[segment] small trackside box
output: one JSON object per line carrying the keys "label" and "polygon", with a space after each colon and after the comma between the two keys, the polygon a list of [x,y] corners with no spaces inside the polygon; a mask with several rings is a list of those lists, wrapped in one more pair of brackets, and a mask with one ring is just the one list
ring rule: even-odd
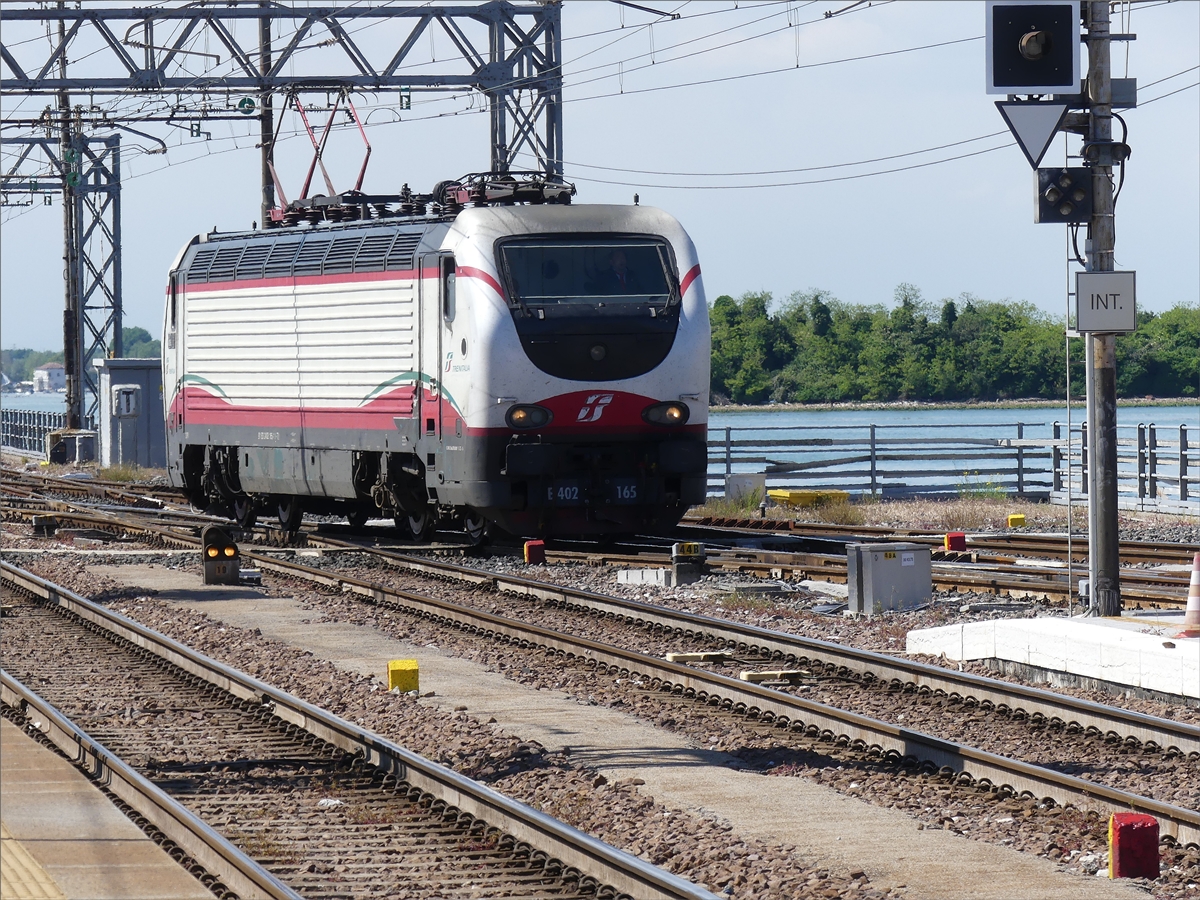
{"label": "small trackside box", "polygon": [[929,601],[932,595],[931,562],[931,546],[913,543],[847,544],[848,614],[871,616],[886,611],[912,608]]}

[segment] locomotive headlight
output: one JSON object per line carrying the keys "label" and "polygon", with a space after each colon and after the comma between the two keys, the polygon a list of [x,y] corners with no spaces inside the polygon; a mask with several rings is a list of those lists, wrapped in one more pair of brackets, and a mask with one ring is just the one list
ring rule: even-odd
{"label": "locomotive headlight", "polygon": [[511,408],[506,415],[506,421],[509,426],[515,429],[526,429],[542,427],[550,422],[552,415],[549,410],[539,406],[531,405],[519,405]]}
{"label": "locomotive headlight", "polygon": [[690,409],[685,403],[677,402],[667,402],[653,405],[643,410],[642,416],[645,421],[652,424],[664,426],[677,426],[685,424],[688,420],[690,413]]}

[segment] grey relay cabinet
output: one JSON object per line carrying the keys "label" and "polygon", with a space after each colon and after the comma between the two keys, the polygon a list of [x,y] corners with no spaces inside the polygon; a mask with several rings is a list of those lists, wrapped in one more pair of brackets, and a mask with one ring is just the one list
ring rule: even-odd
{"label": "grey relay cabinet", "polygon": [[153,468],[166,468],[166,454],[161,361],[157,358],[102,358],[95,361],[99,377],[99,419],[98,426],[101,466],[127,464]]}
{"label": "grey relay cabinet", "polygon": [[931,548],[927,545],[897,542],[891,543],[847,544],[848,602],[848,614],[870,616],[885,611],[911,608],[930,601],[932,590],[931,563]]}

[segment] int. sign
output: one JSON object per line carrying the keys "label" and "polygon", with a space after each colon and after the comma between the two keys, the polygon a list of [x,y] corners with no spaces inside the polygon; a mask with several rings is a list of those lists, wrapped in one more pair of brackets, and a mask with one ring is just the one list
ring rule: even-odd
{"label": "int. sign", "polygon": [[1133,332],[1136,328],[1135,271],[1121,272],[1076,272],[1076,328],[1077,332],[1114,333]]}

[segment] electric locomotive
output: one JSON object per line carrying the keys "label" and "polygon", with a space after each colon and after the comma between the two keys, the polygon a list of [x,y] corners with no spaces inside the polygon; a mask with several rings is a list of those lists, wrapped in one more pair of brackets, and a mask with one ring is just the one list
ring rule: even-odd
{"label": "electric locomotive", "polygon": [[290,227],[196,236],[178,256],[170,273],[164,321],[163,358],[170,480],[199,505],[224,507],[247,527],[264,511],[276,513],[284,530],[296,530],[304,512],[345,515],[354,525],[384,514],[419,541],[439,522],[460,524],[477,540],[491,522],[519,536],[651,532],[675,525],[690,505],[705,501],[710,338],[708,316],[695,247],[676,219],[652,207],[569,204],[573,187],[508,176],[471,176],[423,196],[319,198],[289,212]]}

